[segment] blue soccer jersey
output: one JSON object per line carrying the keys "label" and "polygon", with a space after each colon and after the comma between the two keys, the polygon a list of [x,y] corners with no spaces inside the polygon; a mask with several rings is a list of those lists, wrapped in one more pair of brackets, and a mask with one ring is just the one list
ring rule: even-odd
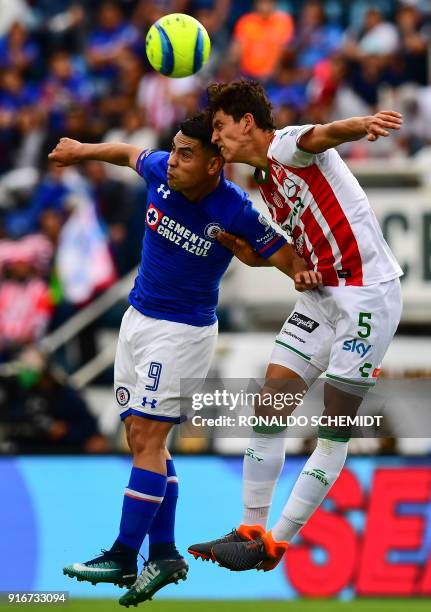
{"label": "blue soccer jersey", "polygon": [[143,314],[154,318],[201,326],[212,325],[216,320],[215,310],[217,305],[220,281],[233,256],[230,251],[218,243],[215,237],[218,231],[225,230],[245,238],[263,258],[269,257],[284,245],[285,241],[258,211],[254,209],[246,194],[236,185],[222,177],[217,188],[199,202],[191,202],[179,192],[168,188],[167,173],[168,153],[144,149],[137,161],[136,170],[147,181],[148,193],[146,212],[146,227],[143,240],[142,255],[137,278],[129,297],[130,304]]}

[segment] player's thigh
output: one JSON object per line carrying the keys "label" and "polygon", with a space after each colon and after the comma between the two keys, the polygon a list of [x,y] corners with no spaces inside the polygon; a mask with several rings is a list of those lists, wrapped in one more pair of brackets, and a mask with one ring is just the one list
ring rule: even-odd
{"label": "player's thigh", "polygon": [[134,360],[137,380],[132,412],[137,415],[142,414],[151,419],[169,422],[178,423],[182,420],[180,409],[181,398],[185,389],[190,391],[190,384],[182,384],[182,381],[199,381],[207,375],[215,348],[217,337],[217,324],[204,327],[198,327],[174,322],[153,320],[151,333],[138,334],[135,340]]}
{"label": "player's thigh", "polygon": [[[402,306],[400,285],[398,280],[367,287],[347,287],[331,289],[338,311],[335,339],[330,358],[324,390],[324,417],[355,416],[368,390],[374,385],[381,363],[398,325]],[[347,440],[351,434],[351,426],[338,424],[337,419],[332,419],[331,424],[320,429],[320,435],[326,436],[331,435],[338,439]]]}
{"label": "player's thigh", "polygon": [[126,412],[129,408],[131,399],[134,396],[136,384],[136,376],[133,352],[133,344],[132,340],[134,325],[134,317],[133,308],[129,307],[123,317],[120,328],[114,364],[114,387],[115,397],[120,416]]}
{"label": "player's thigh", "polygon": [[334,338],[334,325],[325,310],[325,303],[318,291],[307,291],[301,295],[276,338],[267,373],[267,377],[272,376],[283,377],[283,371],[275,367],[279,366],[295,373],[301,378],[308,387],[314,382],[327,367],[332,343]]}
{"label": "player's thigh", "polygon": [[327,373],[327,377],[329,381],[351,384],[352,393],[356,387],[356,391],[360,396],[362,388],[366,390],[375,384],[384,356],[399,324],[402,308],[402,301],[400,284],[399,279],[365,287],[351,287],[339,288],[334,294],[338,304],[340,315],[337,322],[335,333],[335,338],[331,351]]}

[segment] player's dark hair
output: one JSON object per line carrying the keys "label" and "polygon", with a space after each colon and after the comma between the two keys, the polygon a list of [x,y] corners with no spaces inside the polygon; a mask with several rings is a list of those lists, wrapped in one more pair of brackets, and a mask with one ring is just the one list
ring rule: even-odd
{"label": "player's dark hair", "polygon": [[272,114],[272,106],[267,96],[263,87],[258,81],[239,80],[228,83],[215,83],[209,86],[207,90],[208,98],[208,107],[211,117],[220,109],[226,114],[232,116],[235,122],[239,122],[242,117],[247,113],[253,114],[256,126],[264,130],[274,130],[276,128]]}
{"label": "player's dark hair", "polygon": [[218,147],[211,142],[212,134],[212,127],[210,115],[207,112],[203,111],[183,121],[180,125],[180,131],[186,136],[198,140],[204,148],[215,155],[220,155]]}

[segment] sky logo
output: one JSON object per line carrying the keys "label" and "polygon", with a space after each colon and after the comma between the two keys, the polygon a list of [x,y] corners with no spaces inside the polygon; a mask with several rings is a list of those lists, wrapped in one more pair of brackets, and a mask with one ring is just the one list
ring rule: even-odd
{"label": "sky logo", "polygon": [[363,342],[356,338],[354,339],[346,340],[343,344],[343,351],[347,351],[352,353],[356,353],[360,356],[363,357],[369,352],[373,345],[367,345]]}

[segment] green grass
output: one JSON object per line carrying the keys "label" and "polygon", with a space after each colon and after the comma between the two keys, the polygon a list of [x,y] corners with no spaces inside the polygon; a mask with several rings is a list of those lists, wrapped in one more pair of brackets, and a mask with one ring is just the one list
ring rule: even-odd
{"label": "green grass", "polygon": [[[284,610],[291,612],[406,612],[429,612],[431,605],[431,599],[366,599],[343,602],[335,600],[318,600],[272,601],[204,601],[200,600],[162,601],[145,602],[138,607],[144,612],[267,612],[280,612]],[[18,605],[0,604],[0,611],[24,610],[29,608],[40,610],[50,609],[59,612],[63,609],[68,612],[119,612],[126,609],[119,606],[116,600],[88,600],[74,599],[64,606],[62,605]],[[134,610],[133,606],[128,610]]]}

